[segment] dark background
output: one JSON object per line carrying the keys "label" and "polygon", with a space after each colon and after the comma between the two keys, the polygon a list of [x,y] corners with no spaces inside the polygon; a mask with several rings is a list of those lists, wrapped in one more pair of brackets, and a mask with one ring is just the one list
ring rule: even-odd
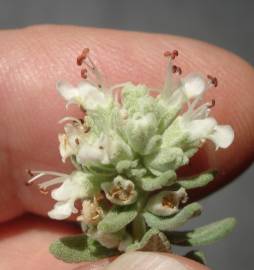
{"label": "dark background", "polygon": [[[196,0],[159,0],[155,1],[149,0],[124,1],[116,0],[67,1],[39,0],[0,0],[0,28],[18,28],[35,24],[69,24],[129,30],[166,33],[181,35],[206,41],[225,48],[239,55],[252,64],[254,64],[254,1],[249,0],[216,0]],[[254,204],[254,183],[253,179],[254,173],[253,165],[234,182],[202,201],[205,210],[202,216],[188,225],[201,225],[228,216],[235,216],[238,220],[238,225],[234,232],[225,240],[203,249],[206,253],[209,265],[213,269],[219,270],[226,269],[234,270],[245,269],[254,269],[253,257],[254,253],[254,248],[252,243],[254,239],[254,212],[252,208]]]}

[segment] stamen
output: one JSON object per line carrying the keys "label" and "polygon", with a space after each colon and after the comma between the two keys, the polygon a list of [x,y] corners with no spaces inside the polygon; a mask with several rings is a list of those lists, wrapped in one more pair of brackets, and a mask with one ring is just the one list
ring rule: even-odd
{"label": "stamen", "polygon": [[80,56],[78,56],[77,60],[77,64],[81,66],[83,64],[84,64],[86,68],[83,68],[81,71],[81,77],[85,79],[87,79],[88,75],[88,71],[89,71],[93,74],[95,78],[95,82],[92,82],[96,84],[98,88],[103,88],[103,83],[101,75],[97,68],[95,64],[89,55],[89,49],[87,48],[85,49],[84,49]]}
{"label": "stamen", "polygon": [[173,52],[169,51],[164,52],[164,56],[169,58],[167,70],[167,74],[163,89],[161,93],[162,98],[164,99],[168,99],[174,90],[174,83],[172,77],[172,73],[177,73],[181,74],[182,72],[181,68],[174,65],[172,67],[172,63],[173,61],[179,54],[177,50],[176,50],[171,51]]}
{"label": "stamen", "polygon": [[210,104],[206,106],[209,108],[209,109],[214,107],[215,105],[215,99],[212,99]]}
{"label": "stamen", "polygon": [[172,60],[174,60],[179,54],[177,50],[173,50],[172,52],[168,51],[165,51],[164,54],[165,57],[168,57]]}
{"label": "stamen", "polygon": [[212,85],[214,85],[214,87],[217,87],[218,86],[218,82],[217,78],[210,75],[207,75],[207,77]]}
{"label": "stamen", "polygon": [[47,181],[43,183],[41,183],[38,185],[40,189],[41,190],[46,191],[48,187],[52,186],[53,185],[60,184],[64,182],[64,178],[62,177],[58,177]]}
{"label": "stamen", "polygon": [[93,201],[94,199],[94,203],[97,202],[95,203],[100,202],[102,201],[106,199],[104,198],[106,198],[104,193],[102,192],[99,193],[95,195]]}
{"label": "stamen", "polygon": [[72,121],[77,123],[81,125],[83,124],[81,123],[85,121],[82,119],[78,119],[74,117],[70,117],[68,116],[63,118],[59,121],[57,122],[60,124],[61,124],[67,121]]}
{"label": "stamen", "polygon": [[173,208],[174,208],[175,204],[174,206],[174,201],[172,197],[170,196],[165,196],[167,197],[163,197],[162,201],[162,205],[166,207]]}
{"label": "stamen", "polygon": [[81,77],[85,79],[87,79],[87,72],[88,72],[86,68],[82,68],[84,69],[81,69]]}
{"label": "stamen", "polygon": [[30,169],[31,174],[38,174],[34,176],[29,180],[27,181],[26,185],[29,185],[30,184],[39,178],[45,176],[50,175],[48,176],[52,175],[50,176],[66,177],[68,175],[66,174],[56,172],[48,171],[31,171]]}
{"label": "stamen", "polygon": [[122,83],[114,85],[108,89],[111,91],[118,88],[122,88],[128,85],[130,82],[125,82],[127,83]]}
{"label": "stamen", "polygon": [[172,68],[172,72],[174,73],[178,73],[180,76],[182,74],[182,70],[179,66],[173,65]]}
{"label": "stamen", "polygon": [[89,52],[89,48],[85,48],[82,52],[77,58],[77,65],[80,65],[78,66],[82,65],[83,62],[86,58]]}
{"label": "stamen", "polygon": [[206,103],[202,105],[197,108],[190,114],[190,118],[195,119],[200,119],[208,116],[210,110],[209,107],[210,104],[208,103]]}
{"label": "stamen", "polygon": [[30,169],[28,169],[27,172],[32,178],[34,175]]}

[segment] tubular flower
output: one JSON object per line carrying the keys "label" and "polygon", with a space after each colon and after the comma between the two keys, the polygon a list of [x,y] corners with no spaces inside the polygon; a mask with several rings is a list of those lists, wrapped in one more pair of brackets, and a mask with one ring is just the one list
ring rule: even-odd
{"label": "tubular flower", "polygon": [[180,188],[179,190],[175,191],[164,191],[160,192],[157,194],[152,196],[149,200],[146,207],[147,211],[159,216],[169,216],[178,212],[180,203],[186,203],[188,197],[186,192],[184,188]]}
{"label": "tubular flower", "polygon": [[135,190],[135,186],[133,182],[129,180],[125,179],[120,176],[119,176],[114,179],[112,183],[110,182],[105,182],[101,184],[101,187],[105,194],[108,200],[113,203],[119,205],[127,205],[131,204],[135,202],[137,198],[137,191]]}
{"label": "tubular flower", "polygon": [[91,224],[94,225],[98,224],[101,219],[102,219],[104,214],[103,211],[103,210],[99,205],[95,197],[93,200],[94,201],[88,200],[84,200],[82,204],[82,214],[76,219],[81,222],[82,222],[87,225]]}
{"label": "tubular flower", "polygon": [[95,110],[97,106],[104,107],[107,103],[108,101],[106,95],[96,87],[90,83],[82,81],[77,87],[75,87],[65,82],[59,82],[57,83],[57,87],[58,91],[63,98],[67,101],[67,104],[77,104],[81,106],[84,110]]}
{"label": "tubular flower", "polygon": [[[187,203],[189,189],[201,188],[213,180],[216,173],[209,171],[187,178],[179,178],[178,169],[189,163],[190,159],[207,140],[212,141],[217,149],[230,147],[234,139],[234,130],[228,125],[219,125],[217,120],[209,115],[215,101],[202,104],[203,95],[213,87],[218,87],[218,80],[210,75],[206,77],[198,73],[192,73],[178,80],[174,79],[174,74],[182,75],[182,69],[174,64],[174,60],[178,55],[178,51],[165,52],[165,57],[169,60],[165,82],[161,89],[151,89],[145,85],[128,82],[108,87],[90,55],[89,49],[84,49],[77,59],[77,63],[81,68],[82,81],[76,87],[64,82],[57,83],[57,90],[68,104],[77,104],[84,114],[81,119],[70,117],[63,118],[59,123],[64,123],[64,133],[59,135],[59,149],[63,163],[69,158],[75,167],[74,171],[69,174],[47,171],[29,171],[31,178],[27,184],[31,184],[42,177],[54,176],[54,178],[38,184],[43,194],[53,187],[51,197],[57,202],[48,213],[49,217],[58,220],[69,218],[73,214],[78,214],[77,220],[80,224],[82,231],[81,235],[65,238],[52,244],[49,249],[56,257],[68,262],[79,262],[114,255],[130,250],[171,251],[171,245],[203,245],[223,237],[234,228],[234,218],[228,218],[194,230],[177,232],[178,228],[201,213],[201,207],[197,202]],[[81,205],[81,209],[75,206],[76,202]]]}
{"label": "tubular flower", "polygon": [[59,144],[59,149],[62,159],[63,163],[68,158],[72,156],[77,154],[81,145],[85,142],[88,136],[88,131],[89,131],[88,127],[85,127],[79,119],[71,118],[66,117],[68,118],[62,120],[71,120],[76,124],[69,124],[71,123],[66,124],[64,128],[65,132],[64,134],[59,134],[59,137],[58,135],[60,146]]}

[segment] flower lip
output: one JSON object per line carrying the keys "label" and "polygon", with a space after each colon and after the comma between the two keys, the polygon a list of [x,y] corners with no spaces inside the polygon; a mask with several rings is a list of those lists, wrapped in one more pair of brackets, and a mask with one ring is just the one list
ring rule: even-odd
{"label": "flower lip", "polygon": [[207,82],[203,76],[199,74],[192,73],[192,74],[187,75],[185,78],[181,79],[182,86],[182,90],[185,95],[188,99],[194,98],[200,96],[207,90],[208,86]]}
{"label": "flower lip", "polygon": [[[94,189],[93,185],[90,181],[89,177],[86,173],[79,171],[75,171],[70,175],[68,175],[56,172],[46,171],[28,171],[34,175],[28,182],[29,185],[41,177],[46,176],[52,175],[57,177],[39,184],[39,186],[42,191],[46,191],[50,187],[58,184],[62,184],[57,188],[52,190],[51,195],[53,199],[57,201],[52,210],[47,214],[52,218],[60,220],[69,217],[73,213],[77,213],[77,209],[76,209],[74,204],[76,200],[84,198],[89,197],[93,194],[93,189]],[[65,210],[66,216],[64,213]]]}
{"label": "flower lip", "polygon": [[186,192],[184,188],[180,188],[179,190],[175,191],[162,191],[152,196],[149,200],[146,207],[147,210],[155,215],[162,216],[169,216],[179,211],[179,207],[180,203],[184,203],[187,201],[188,197]]}
{"label": "flower lip", "polygon": [[107,182],[101,184],[101,187],[104,191],[107,199],[113,203],[119,205],[127,205],[131,204],[135,202],[137,198],[137,191],[135,190],[135,186],[132,181],[125,179],[120,176],[117,176],[113,181],[113,183]]}

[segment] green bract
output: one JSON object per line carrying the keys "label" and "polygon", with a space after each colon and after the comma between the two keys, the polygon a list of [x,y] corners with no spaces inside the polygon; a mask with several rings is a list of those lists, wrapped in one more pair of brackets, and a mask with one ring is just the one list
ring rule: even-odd
{"label": "green bract", "polygon": [[[172,245],[203,245],[218,239],[230,232],[234,225],[234,219],[230,218],[195,230],[180,232],[174,231],[194,217],[201,214],[201,205],[195,202],[188,203],[187,190],[203,187],[213,180],[215,172],[210,170],[191,177],[178,177],[178,169],[189,163],[190,159],[208,139],[212,141],[217,148],[226,148],[233,142],[234,132],[229,125],[219,125],[215,119],[208,116],[213,103],[199,104],[204,94],[213,84],[217,85],[216,79],[210,76],[208,80],[199,74],[190,74],[176,82],[172,81],[172,73],[182,71],[172,64],[174,58],[179,54],[175,51],[165,53],[169,59],[167,76],[163,88],[155,90],[140,84],[135,85],[129,82],[107,88],[100,73],[89,56],[86,48],[78,59],[78,64],[86,66],[82,73],[85,79],[89,73],[94,76],[94,80],[84,80],[76,87],[64,82],[57,83],[59,94],[67,101],[67,105],[75,103],[85,112],[83,118],[66,117],[60,121],[65,122],[64,133],[59,135],[59,150],[64,163],[68,158],[76,168],[70,175],[56,172],[31,171],[35,175],[29,183],[44,175],[51,175],[56,177],[41,184],[40,188],[45,190],[54,185],[61,184],[51,192],[52,198],[57,201],[48,216],[60,220],[68,218],[73,214],[79,214],[77,219],[83,231],[83,235],[60,239],[50,246],[50,250],[56,257],[67,262],[77,262],[96,259],[131,250],[172,251]],[[200,251],[193,251],[185,255],[203,262],[204,257]],[[75,201],[81,201],[82,209],[78,210],[75,206]]]}

